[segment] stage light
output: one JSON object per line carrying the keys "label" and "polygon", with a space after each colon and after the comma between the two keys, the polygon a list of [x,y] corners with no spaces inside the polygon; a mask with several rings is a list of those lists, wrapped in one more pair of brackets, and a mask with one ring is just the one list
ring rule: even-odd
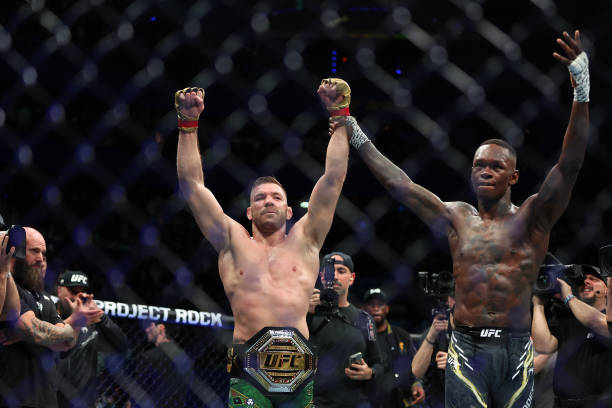
{"label": "stage light", "polygon": [[395,72],[397,75],[401,75],[402,74],[402,70],[400,69],[396,69]]}

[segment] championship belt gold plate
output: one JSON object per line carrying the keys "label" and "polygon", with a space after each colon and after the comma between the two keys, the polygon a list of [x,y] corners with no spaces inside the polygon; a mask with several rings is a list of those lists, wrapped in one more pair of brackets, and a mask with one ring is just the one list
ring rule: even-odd
{"label": "championship belt gold plate", "polygon": [[268,393],[292,393],[299,389],[313,378],[316,368],[316,357],[308,342],[299,331],[293,328],[275,327],[266,327],[246,343],[246,350],[242,358],[242,365],[245,372]]}

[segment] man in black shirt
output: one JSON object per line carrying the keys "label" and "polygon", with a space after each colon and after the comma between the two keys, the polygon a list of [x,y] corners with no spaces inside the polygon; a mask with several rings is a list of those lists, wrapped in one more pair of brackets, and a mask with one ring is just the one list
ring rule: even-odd
{"label": "man in black shirt", "polygon": [[43,291],[42,265],[46,250],[46,243],[41,233],[34,229],[26,227],[26,249],[23,259],[15,258],[13,266],[13,273],[20,299],[20,315],[16,322],[0,322],[0,406],[15,407],[57,407],[57,388],[58,384],[57,365],[58,351],[65,351],[75,344],[77,334],[95,314],[88,310],[80,300],[70,303],[74,313],[65,321],[61,319],[50,296]]}
{"label": "man in black shirt", "polygon": [[605,312],[607,289],[606,284],[597,268],[589,265],[581,265],[585,278],[584,282],[578,289],[578,299],[572,292],[572,288],[565,281],[558,279],[561,288],[560,294],[567,309],[555,312],[551,320],[547,323],[544,311],[544,302],[537,296],[533,297],[534,308],[532,327],[532,335],[535,348],[538,352],[547,353],[558,352],[553,381],[556,407],[609,407],[612,401],[606,393],[612,383],[612,341],[605,322]]}
{"label": "man in black shirt", "polygon": [[98,353],[102,351],[121,353],[127,351],[128,345],[127,338],[120,328],[95,304],[87,275],[80,271],[72,271],[68,270],[58,278],[57,293],[59,299],[57,309],[61,317],[65,319],[71,315],[72,311],[69,306],[69,301],[73,302],[78,298],[95,309],[99,310],[99,320],[81,329],[75,346],[67,352],[61,353],[58,367],[60,375],[58,398],[59,408],[88,408],[94,406],[97,395],[97,381]]}
{"label": "man in black shirt", "polygon": [[[373,321],[369,315],[348,302],[348,291],[355,278],[353,262],[349,255],[339,252],[333,252],[323,257],[322,265],[334,264],[333,278],[321,276],[323,284],[337,294],[337,301],[333,304],[327,304],[325,288],[323,294],[324,304],[321,304],[321,294],[317,288],[313,294],[307,319],[310,335],[310,340],[317,348],[319,358],[314,387],[314,400],[316,408],[365,408],[374,406],[367,395],[375,391],[378,375],[382,370],[380,351],[377,344]],[[361,357],[355,357],[356,361],[349,363],[350,357],[361,352]]]}
{"label": "man in black shirt", "polygon": [[379,386],[376,393],[376,405],[381,408],[390,408],[394,407],[401,408],[420,403],[425,399],[425,392],[420,381],[416,380],[411,370],[412,360],[416,352],[415,347],[409,333],[400,327],[391,325],[386,318],[389,312],[386,295],[380,288],[374,288],[367,291],[364,296],[364,308],[373,318],[376,328],[376,336],[383,362],[383,371],[378,382]]}

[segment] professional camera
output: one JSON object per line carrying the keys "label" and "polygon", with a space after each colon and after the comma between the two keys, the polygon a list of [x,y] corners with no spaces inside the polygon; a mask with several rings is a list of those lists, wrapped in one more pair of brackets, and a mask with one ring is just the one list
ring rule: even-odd
{"label": "professional camera", "polygon": [[604,279],[612,276],[612,245],[607,245],[599,249],[600,271],[601,275]]}
{"label": "professional camera", "polygon": [[443,298],[452,295],[454,292],[454,286],[455,284],[453,276],[450,271],[442,271],[439,273],[434,273],[426,271],[418,271],[418,277],[419,283],[424,292],[428,295]]}
{"label": "professional camera", "polygon": [[551,296],[560,292],[560,286],[556,279],[561,279],[568,283],[572,288],[573,292],[577,292],[577,288],[584,283],[585,275],[585,268],[593,268],[589,265],[576,265],[572,264],[568,265],[558,264],[549,264],[540,266],[540,270],[534,285],[533,294],[541,296]]}
{"label": "professional camera", "polygon": [[448,303],[440,301],[438,305],[431,309],[432,318],[436,318],[435,317],[440,315],[444,316],[447,321],[450,317],[451,312],[451,308],[449,307]]}
{"label": "professional camera", "polygon": [[323,287],[320,292],[320,303],[317,307],[318,310],[324,312],[330,312],[338,309],[338,302],[339,296],[337,292],[332,288],[335,280],[335,269],[334,265],[337,263],[342,263],[335,260],[334,257],[331,257],[323,262],[323,275],[324,279],[322,279]]}
{"label": "professional camera", "polygon": [[25,258],[26,242],[26,234],[25,230],[22,226],[18,225],[11,225],[8,229],[4,231],[0,231],[8,236],[8,241],[6,247],[6,253],[8,254],[11,248],[11,247],[15,247],[14,257],[21,259]]}

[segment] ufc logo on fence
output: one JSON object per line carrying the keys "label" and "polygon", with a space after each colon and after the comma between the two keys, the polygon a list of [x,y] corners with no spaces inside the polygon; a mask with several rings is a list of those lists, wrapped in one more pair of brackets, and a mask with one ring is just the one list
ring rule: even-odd
{"label": "ufc logo on fence", "polygon": [[499,338],[501,337],[500,334],[502,330],[498,329],[482,329],[480,335],[480,337],[490,338],[491,337]]}

